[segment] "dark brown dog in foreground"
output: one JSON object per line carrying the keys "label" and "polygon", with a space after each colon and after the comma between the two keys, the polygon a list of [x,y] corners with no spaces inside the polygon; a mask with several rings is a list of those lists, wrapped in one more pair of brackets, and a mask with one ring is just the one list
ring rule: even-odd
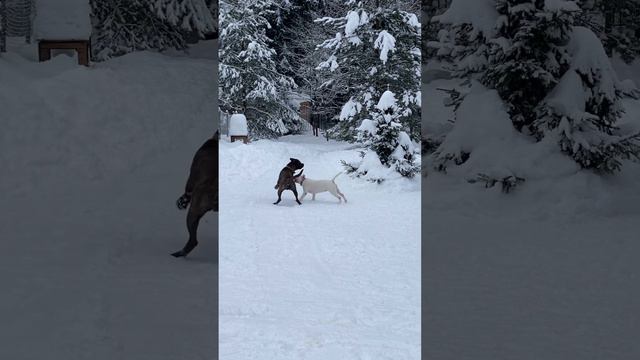
{"label": "dark brown dog in foreground", "polygon": [[190,253],[198,244],[197,237],[197,232],[200,220],[207,212],[212,211],[218,212],[218,147],[219,133],[217,130],[213,137],[205,142],[198,150],[193,159],[188,180],[186,184],[184,194],[177,200],[176,204],[179,209],[186,209],[189,204],[189,209],[187,215],[187,227],[189,234],[189,238],[183,249],[172,254],[175,257],[183,257]]}
{"label": "dark brown dog in foreground", "polygon": [[290,162],[281,170],[277,183],[274,188],[278,190],[278,200],[273,204],[276,205],[281,202],[281,195],[284,190],[290,190],[294,193],[296,201],[300,206],[301,204],[298,198],[298,195],[296,187],[295,179],[301,175],[303,170],[302,170],[296,175],[294,175],[295,171],[303,168],[304,164],[297,159],[293,158],[290,158]]}

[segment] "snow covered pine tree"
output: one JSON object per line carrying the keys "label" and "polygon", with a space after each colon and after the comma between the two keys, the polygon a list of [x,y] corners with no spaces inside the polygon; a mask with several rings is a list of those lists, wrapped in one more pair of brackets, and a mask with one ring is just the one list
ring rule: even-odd
{"label": "snow covered pine tree", "polygon": [[402,115],[397,100],[392,92],[387,90],[382,95],[371,113],[373,119],[364,119],[358,129],[358,141],[363,143],[367,150],[361,153],[363,159],[360,163],[354,164],[341,161],[349,173],[359,177],[364,177],[371,181],[380,183],[386,179],[385,171],[380,171],[380,168],[384,167],[393,169],[405,177],[411,178],[420,171],[420,166],[416,161],[419,155],[410,137],[402,128],[401,121]]}
{"label": "snow covered pine tree", "polygon": [[570,43],[568,49],[572,57],[570,69],[565,73],[560,82],[537,109],[536,114],[538,118],[534,124],[539,138],[550,136],[557,138],[562,151],[570,155],[582,167],[605,173],[610,173],[621,170],[621,159],[640,159],[640,133],[625,134],[615,125],[623,111],[620,101],[620,91],[616,74],[597,36],[589,29],[582,27],[574,27]]}
{"label": "snow covered pine tree", "polygon": [[292,128],[297,128],[300,121],[299,115],[286,100],[286,93],[297,86],[292,78],[279,73],[275,59],[276,55],[272,40],[267,37],[266,32],[272,26],[267,17],[274,13],[274,1],[267,0],[235,1],[221,1],[219,66],[220,98],[221,107],[224,111],[244,113],[247,118],[250,136],[260,138],[271,138],[285,134]]}
{"label": "snow covered pine tree", "polygon": [[558,79],[568,69],[569,55],[566,49],[576,13],[581,11],[573,1],[505,0],[496,0],[496,7],[499,14],[497,32],[491,42],[489,62],[482,82],[487,86],[496,89],[507,105],[514,125],[520,131],[526,130],[536,119],[535,109],[553,87],[558,83]]}
{"label": "snow covered pine tree", "polygon": [[333,131],[333,137],[352,142],[357,139],[357,129],[363,119],[372,118],[371,112],[375,111],[375,99],[379,98],[386,89],[399,95],[398,112],[403,115],[399,121],[413,140],[420,141],[420,116],[421,26],[416,14],[405,10],[412,4],[408,1],[399,1],[379,0],[377,1],[346,1],[348,9],[346,16],[322,18],[315,20],[333,29],[336,37],[323,41],[320,46],[331,51],[330,57],[318,65],[318,70],[324,71],[329,82],[336,75],[346,79],[348,100],[343,106],[340,116],[340,121]]}
{"label": "snow covered pine tree", "polygon": [[[442,25],[439,41],[428,44],[438,49],[440,59],[447,62],[454,76],[464,80],[475,79],[480,81],[476,86],[496,90],[507,110],[513,127],[527,137],[533,136],[534,140],[548,144],[558,143],[561,151],[569,155],[580,167],[607,173],[620,170],[624,159],[637,159],[640,154],[640,139],[638,134],[618,128],[616,124],[622,113],[621,96],[634,92],[623,91],[600,40],[591,30],[573,24],[581,11],[576,1],[556,0],[453,0],[449,10],[434,19]],[[511,145],[528,146],[524,141],[514,138]],[[438,149],[435,154],[449,154],[448,149]],[[474,148],[469,144],[458,144],[457,148]],[[475,155],[468,154],[460,161],[464,162]],[[510,173],[509,168],[504,168],[498,173]],[[451,135],[460,133],[452,130]]]}
{"label": "snow covered pine tree", "polygon": [[186,33],[194,32],[201,36],[207,33],[216,31],[213,13],[204,0],[137,0],[133,1],[123,0],[90,0],[94,29],[92,40],[92,51],[95,60],[101,61],[116,56],[120,56],[134,51],[151,50],[164,50],[172,48],[181,50],[186,49],[187,45]]}

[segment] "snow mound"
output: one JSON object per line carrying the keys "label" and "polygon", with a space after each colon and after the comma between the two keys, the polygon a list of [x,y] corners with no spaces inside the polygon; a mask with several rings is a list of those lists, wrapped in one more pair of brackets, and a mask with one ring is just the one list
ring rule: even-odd
{"label": "snow mound", "polygon": [[[447,171],[471,179],[483,174],[499,179],[511,176],[516,176],[528,179],[553,177],[577,171],[577,165],[558,150],[556,144],[548,141],[536,143],[517,132],[514,128],[502,101],[496,91],[487,89],[478,82],[473,82],[471,91],[465,98],[458,111],[456,122],[434,155],[437,163],[447,164]],[[455,159],[460,165],[451,163]]]}
{"label": "snow mound", "polygon": [[92,31],[90,16],[91,10],[90,5],[88,0],[38,0],[36,3],[36,14],[34,22],[34,34],[37,39],[66,40],[70,39],[87,40],[90,38]]}
{"label": "snow mound", "polygon": [[611,63],[600,40],[594,32],[587,28],[579,26],[575,26],[568,47],[568,49],[572,56],[571,68],[589,76],[589,81],[593,81],[593,76],[596,74],[591,74],[591,69],[600,69],[600,79],[601,83],[598,87],[605,92],[608,97],[615,97],[616,87],[618,84],[618,77]]}
{"label": "snow mound", "polygon": [[248,131],[247,120],[244,114],[233,114],[229,119],[229,136],[248,136]]}
{"label": "snow mound", "polygon": [[382,30],[379,34],[374,44],[374,48],[380,49],[380,59],[385,65],[388,59],[388,52],[395,52],[395,43],[396,41],[394,37],[385,30]]}
{"label": "snow mound", "polygon": [[[58,56],[45,63],[30,62],[16,56],[0,59],[0,76],[10,74],[6,80],[11,81],[12,87],[0,86],[0,105],[3,128],[0,144],[0,158],[6,170],[16,175],[5,180],[20,179],[28,185],[27,178],[37,182],[43,181],[46,176],[76,176],[92,179],[99,179],[134,168],[159,151],[170,149],[177,136],[193,136],[199,143],[203,138],[196,125],[217,112],[211,94],[215,93],[214,74],[210,72],[211,61],[169,57],[158,54],[144,52],[131,54],[100,64],[96,64],[90,69],[77,65],[69,56]],[[205,133],[211,133],[213,123]],[[196,110],[185,113],[184,108]],[[114,88],[119,95],[114,97]]]}
{"label": "snow mound", "polygon": [[376,108],[382,111],[383,111],[394,108],[396,106],[397,102],[396,98],[394,93],[388,90],[386,90],[381,96],[377,105],[376,104]]}
{"label": "snow mound", "polygon": [[351,99],[342,107],[341,112],[339,118],[340,120],[344,120],[349,119],[355,116],[360,112],[362,108],[362,104],[361,104],[353,99]]}

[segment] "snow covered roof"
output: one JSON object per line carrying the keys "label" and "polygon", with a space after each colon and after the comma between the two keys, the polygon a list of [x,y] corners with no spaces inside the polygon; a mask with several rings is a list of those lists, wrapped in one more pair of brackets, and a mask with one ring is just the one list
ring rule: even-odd
{"label": "snow covered roof", "polygon": [[36,39],[67,40],[76,40],[89,39],[92,29],[90,18],[90,5],[88,0],[38,0],[36,3],[36,13],[34,23],[34,32]]}

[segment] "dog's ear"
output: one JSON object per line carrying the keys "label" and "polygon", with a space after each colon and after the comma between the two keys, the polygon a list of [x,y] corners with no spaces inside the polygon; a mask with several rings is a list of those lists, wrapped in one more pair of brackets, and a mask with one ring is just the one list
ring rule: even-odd
{"label": "dog's ear", "polygon": [[290,158],[290,161],[294,161],[295,159],[294,158]]}

